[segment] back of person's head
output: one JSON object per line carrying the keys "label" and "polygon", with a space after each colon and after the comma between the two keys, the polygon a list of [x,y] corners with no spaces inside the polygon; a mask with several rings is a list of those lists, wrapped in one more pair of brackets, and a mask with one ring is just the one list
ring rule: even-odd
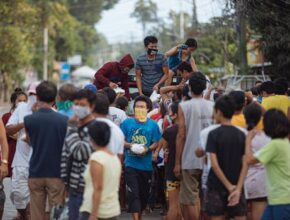
{"label": "back of person's head", "polygon": [[290,132],[290,123],[288,119],[284,113],[280,110],[276,109],[270,109],[264,114],[263,121],[265,134],[272,138],[272,139],[279,138],[287,138]]}
{"label": "back of person's head", "polygon": [[91,106],[95,104],[96,99],[96,95],[91,91],[86,89],[82,89],[78,91],[74,94],[73,99],[73,100],[77,100],[86,99]]}
{"label": "back of person's head", "polygon": [[95,85],[91,83],[90,83],[86,85],[85,84],[84,89],[85,89],[89,90],[93,92],[95,95],[97,93],[97,89],[96,85]]}
{"label": "back of person's head", "polygon": [[247,106],[246,106],[244,110],[244,114],[247,125],[247,130],[251,130],[256,127],[261,119],[262,115],[262,109],[259,105],[255,103],[252,103]]}
{"label": "back of person's head", "polygon": [[158,43],[158,39],[154,36],[150,35],[151,36],[146,36],[144,39],[144,46],[146,47],[151,43]]}
{"label": "back of person's head", "polygon": [[170,111],[171,109],[172,114],[178,114],[179,102],[173,102],[169,107]]}
{"label": "back of person's head", "polygon": [[251,91],[254,96],[258,96],[259,95],[258,91],[258,87],[256,86],[254,87],[252,87],[250,91]]}
{"label": "back of person's head", "polygon": [[39,101],[47,103],[51,103],[54,102],[57,94],[57,88],[55,84],[49,81],[43,81],[37,86],[36,90],[36,94]]}
{"label": "back of person's head", "polygon": [[126,111],[127,107],[128,107],[129,103],[128,99],[124,96],[119,96],[116,100],[115,105],[116,107],[124,111]]}
{"label": "back of person's head", "polygon": [[207,79],[206,78],[201,72],[195,72],[193,76],[190,77],[189,82],[190,89],[193,94],[197,95],[201,95],[206,88]]}
{"label": "back of person's head", "polygon": [[114,103],[117,96],[116,92],[111,88],[110,87],[107,87],[103,88],[103,90],[104,94],[108,97],[110,104],[113,104]]}
{"label": "back of person's head", "polygon": [[191,66],[190,63],[184,61],[182,62],[178,65],[177,70],[182,71],[180,72],[186,71],[191,73],[193,71]]}
{"label": "back of person's head", "polygon": [[184,44],[188,46],[188,47],[195,48],[196,50],[197,46],[197,41],[193,38],[188,38]]}
{"label": "back of person's head", "polygon": [[147,96],[141,95],[142,96],[138,96],[135,98],[133,107],[135,110],[136,103],[139,102],[145,102],[146,104],[146,106],[149,113],[152,109],[153,107],[152,101]]}
{"label": "back of person's head", "polygon": [[288,89],[288,85],[287,80],[286,78],[280,77],[281,78],[277,78],[274,82],[275,90],[275,94],[280,95],[286,95]]}
{"label": "back of person's head", "polygon": [[192,99],[191,98],[189,95],[190,91],[189,86],[187,85],[185,85],[182,90],[182,100],[184,101]]}
{"label": "back of person's head", "polygon": [[268,94],[274,94],[275,92],[275,86],[273,82],[271,81],[265,81],[267,82],[263,82],[260,87],[260,91],[262,92],[266,92]]}
{"label": "back of person's head", "polygon": [[99,147],[106,147],[108,144],[110,140],[111,135],[111,131],[109,125],[107,125],[107,123],[99,121],[95,121],[89,125],[88,128],[89,134],[94,143]]}
{"label": "back of person's head", "polygon": [[69,100],[72,101],[75,93],[77,92],[77,88],[72,84],[68,83],[63,85],[59,88],[58,95],[61,101],[65,101]]}
{"label": "back of person's head", "polygon": [[235,111],[241,111],[245,105],[245,101],[246,101],[245,97],[245,93],[242,91],[233,91],[229,93],[229,95],[232,99],[234,101],[235,107]]}
{"label": "back of person's head", "polygon": [[214,108],[216,112],[219,111],[222,113],[223,117],[227,119],[231,119],[235,112],[235,104],[232,97],[228,95],[223,95],[217,99],[215,103]]}
{"label": "back of person's head", "polygon": [[97,92],[96,97],[94,112],[98,114],[105,115],[107,115],[109,111],[109,105],[110,105],[108,97],[104,94],[100,92]]}

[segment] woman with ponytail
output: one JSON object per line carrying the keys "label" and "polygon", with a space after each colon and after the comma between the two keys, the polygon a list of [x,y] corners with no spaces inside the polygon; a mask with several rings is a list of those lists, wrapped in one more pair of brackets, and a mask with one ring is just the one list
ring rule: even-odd
{"label": "woman with ponytail", "polygon": [[[245,182],[245,190],[246,198],[248,203],[251,207],[251,220],[260,220],[267,204],[267,200],[266,185],[265,186],[266,178],[265,176],[266,172],[264,166],[260,163],[250,166],[248,172]],[[258,128],[258,124],[262,116],[262,110],[260,106],[254,103],[248,105],[244,110],[244,115],[246,120],[247,128],[249,132],[255,133],[255,135],[251,142],[251,148],[254,153],[263,148],[271,140],[263,131]]]}

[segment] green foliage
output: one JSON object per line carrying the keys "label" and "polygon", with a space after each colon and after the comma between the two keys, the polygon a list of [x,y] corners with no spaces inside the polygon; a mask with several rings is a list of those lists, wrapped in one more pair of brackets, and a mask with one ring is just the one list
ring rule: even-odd
{"label": "green foliage", "polygon": [[[274,72],[275,76],[280,75],[287,77],[290,80],[289,68],[290,70],[290,56],[289,58],[290,50],[290,15],[290,4],[289,0],[265,0],[263,1],[250,0],[242,2],[244,3],[242,8],[237,8],[245,14],[252,29],[261,34],[264,42],[265,48],[265,56],[267,60],[273,62]],[[233,7],[237,7],[237,1],[232,0]]]}
{"label": "green foliage", "polygon": [[146,30],[147,26],[148,23],[157,22],[158,18],[157,17],[157,4],[155,3],[151,0],[138,0],[135,5],[135,7],[134,11],[131,15],[131,16],[136,18],[138,22],[142,24],[143,31],[143,35],[145,36],[147,29]]}

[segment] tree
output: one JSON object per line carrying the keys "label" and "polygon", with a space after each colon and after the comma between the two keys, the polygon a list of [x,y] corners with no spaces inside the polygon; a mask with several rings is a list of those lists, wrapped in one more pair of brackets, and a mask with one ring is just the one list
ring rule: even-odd
{"label": "tree", "polygon": [[[265,49],[265,56],[267,60],[272,62],[274,70],[274,74],[277,76],[280,75],[286,77],[290,80],[290,76],[289,72],[290,66],[290,56],[289,58],[290,50],[290,15],[289,17],[290,9],[290,4],[289,0],[267,0],[263,1],[249,0],[246,1],[244,0],[241,9],[244,13],[249,23],[251,28],[262,35],[262,40],[266,46]],[[232,5],[234,8],[237,4],[237,0],[231,0]]]}
{"label": "tree", "polygon": [[119,0],[67,0],[67,2],[70,14],[77,18],[79,21],[83,23],[93,27],[100,19],[101,17],[101,12],[104,10],[108,10],[112,8]]}
{"label": "tree", "polygon": [[4,100],[7,100],[7,93],[13,83],[19,84],[21,79],[20,74],[19,75],[20,70],[28,65],[32,57],[31,50],[33,50],[35,41],[34,36],[36,36],[38,32],[37,23],[37,11],[32,7],[24,0],[19,0],[11,1],[8,0],[0,2],[0,48],[0,78],[2,79],[1,86],[0,94],[4,94]]}
{"label": "tree", "polygon": [[131,16],[136,18],[139,23],[141,23],[143,32],[143,37],[145,37],[147,29],[147,23],[151,23],[156,22],[158,21],[157,12],[157,5],[151,0],[138,0],[135,5],[135,9]]}

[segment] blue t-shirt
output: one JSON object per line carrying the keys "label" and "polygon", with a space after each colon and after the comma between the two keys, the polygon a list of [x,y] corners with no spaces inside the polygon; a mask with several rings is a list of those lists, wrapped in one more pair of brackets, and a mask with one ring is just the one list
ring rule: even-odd
{"label": "blue t-shirt", "polygon": [[44,178],[60,178],[60,167],[61,155],[65,137],[67,128],[67,123],[68,117],[62,115],[50,109],[43,108],[38,111],[24,118],[24,124],[29,136],[31,146],[33,149],[30,161],[29,168],[29,177]]}
{"label": "blue t-shirt", "polygon": [[[178,67],[178,65],[180,65],[182,63],[181,52],[177,52],[176,54],[169,57],[168,59],[168,63],[169,69],[174,69]],[[186,59],[185,62],[190,62],[191,56],[190,54]]]}
{"label": "blue t-shirt", "polygon": [[75,113],[73,109],[71,108],[67,110],[58,110],[59,113],[63,115],[68,117],[69,119],[73,117]]}
{"label": "blue t-shirt", "polygon": [[[127,118],[121,125],[121,129],[123,132],[128,143],[132,143],[132,142],[140,144],[144,144],[145,147],[149,147],[151,145],[155,142],[159,141],[161,137],[161,134],[157,123],[153,119],[149,119],[144,123],[140,123],[134,118]],[[147,155],[141,156],[137,155],[133,153],[130,149],[125,149],[125,167],[129,167],[141,170],[148,171],[152,171],[152,151],[148,151]]]}

